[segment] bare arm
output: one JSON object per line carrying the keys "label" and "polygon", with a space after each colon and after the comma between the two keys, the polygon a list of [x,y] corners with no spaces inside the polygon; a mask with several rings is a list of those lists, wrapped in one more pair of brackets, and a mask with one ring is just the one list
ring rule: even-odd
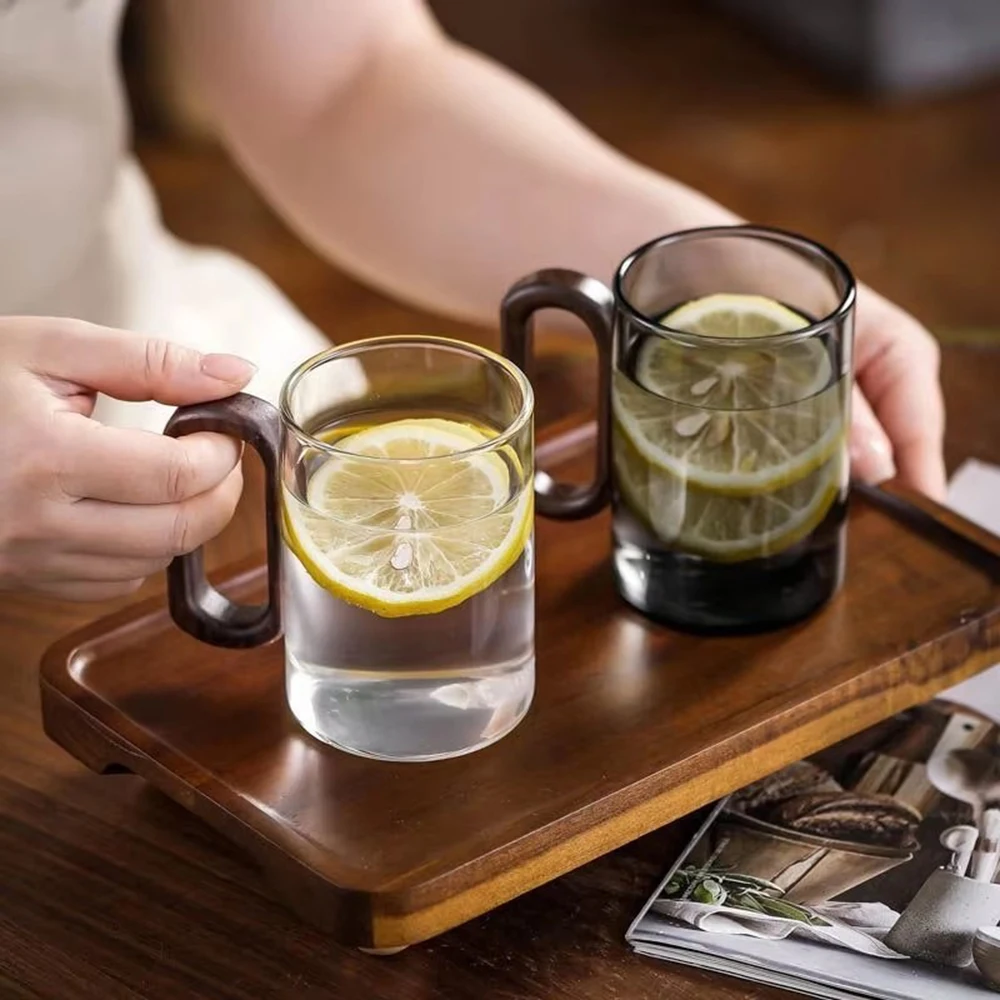
{"label": "bare arm", "polygon": [[[511,282],[534,268],[559,264],[608,278],[617,260],[655,232],[735,219],[732,214],[702,196],[639,165],[607,146],[539,91],[484,58],[445,39],[416,0],[306,0],[284,5],[278,0],[191,0],[177,5],[185,48],[236,157],[303,236],[335,261],[381,288],[433,309],[477,321],[493,321],[498,300]],[[274,30],[293,10],[296,24]]]}
{"label": "bare arm", "polygon": [[[480,322],[492,322],[502,293],[516,278],[539,267],[560,265],[608,279],[616,262],[629,250],[661,232],[737,221],[732,213],[697,192],[635,163],[606,145],[535,88],[494,64],[445,38],[419,0],[170,0],[178,37],[200,89],[234,154],[274,204],[308,241],[351,272],[394,294],[437,311]],[[943,411],[937,379],[937,353],[929,334],[904,312],[864,288],[859,300],[858,377],[878,420],[862,404],[855,422],[855,470],[867,479],[885,479],[894,472],[893,455],[905,480],[939,497],[944,490]]]}

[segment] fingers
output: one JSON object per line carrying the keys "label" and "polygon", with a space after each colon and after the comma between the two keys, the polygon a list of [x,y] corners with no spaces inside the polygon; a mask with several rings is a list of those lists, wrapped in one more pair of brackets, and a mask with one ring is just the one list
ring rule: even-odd
{"label": "fingers", "polygon": [[13,570],[0,574],[5,581],[46,595],[72,601],[99,601],[126,596],[136,590],[146,578],[162,571],[174,557],[206,543],[223,529],[233,514],[243,485],[239,466],[215,488],[181,503],[145,506],[85,500],[72,504],[48,504],[59,511],[59,520],[50,527],[39,521],[14,546]]}
{"label": "fingers", "polygon": [[90,580],[78,581],[65,581],[35,588],[53,598],[81,603],[86,602],[97,602],[125,597],[137,591],[143,584],[142,578],[129,581],[112,583],[96,583]]}
{"label": "fingers", "polygon": [[165,570],[172,558],[166,555],[156,558],[126,557],[111,557],[99,554],[84,554],[69,552],[54,554],[38,569],[35,578],[41,587],[70,581],[75,584],[90,583],[114,583],[123,584],[153,576]]}
{"label": "fingers", "polygon": [[893,456],[893,448],[888,437],[861,391],[855,386],[853,395],[850,443],[850,456],[852,477],[866,483],[877,484],[893,478],[897,472]]}
{"label": "fingers", "polygon": [[241,469],[237,466],[220,484],[208,491],[178,503],[143,505],[108,503],[87,499],[65,507],[58,529],[62,543],[69,551],[98,554],[103,557],[160,560],[192,551],[220,533],[232,517],[239,499],[242,487]]}
{"label": "fingers", "polygon": [[946,491],[946,475],[943,457],[944,405],[939,379],[939,350],[935,341],[913,318],[865,288],[865,297],[859,300],[857,354],[858,382],[891,443],[900,481],[938,500],[943,499]]}
{"label": "fingers", "polygon": [[183,405],[232,395],[248,383],[256,369],[250,362],[232,355],[202,353],[168,341],[131,332],[110,329],[72,320],[35,320],[46,327],[31,342],[30,368],[37,374],[129,401],[155,400],[168,405]]}
{"label": "fingers", "polygon": [[206,355],[162,340],[70,320],[32,317],[0,318],[4,348],[0,374],[4,381],[0,403],[0,486],[4,516],[0,520],[0,586],[31,589],[70,599],[96,600],[131,592],[144,577],[160,571],[172,557],[199,547],[224,529],[236,508],[242,485],[239,460],[242,445],[222,435],[203,433],[177,438],[103,426],[86,418],[97,391],[126,400],[152,400],[178,405],[226,397],[241,389],[255,373],[252,364],[230,355]]}
{"label": "fingers", "polygon": [[84,498],[126,504],[160,504],[184,501],[214,488],[228,476],[240,460],[241,445],[233,439],[218,434],[196,433],[177,439],[142,431],[107,427],[73,412],[55,415],[63,424],[57,454],[59,490],[72,499]]}

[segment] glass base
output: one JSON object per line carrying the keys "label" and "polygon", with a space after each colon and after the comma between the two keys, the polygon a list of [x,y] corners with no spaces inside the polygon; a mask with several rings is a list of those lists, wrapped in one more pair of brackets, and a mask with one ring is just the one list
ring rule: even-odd
{"label": "glass base", "polygon": [[682,553],[643,547],[616,538],[613,565],[618,592],[628,603],[653,620],[684,630],[709,634],[746,634],[768,631],[795,623],[818,611],[839,590],[844,578],[845,554],[843,526],[827,544],[805,543],[787,554],[735,563],[721,563]]}
{"label": "glass base", "polygon": [[309,666],[300,663],[286,653],[286,688],[290,710],[304,729],[317,739],[354,755],[386,761],[417,762],[447,759],[483,749],[510,733],[526,715],[534,694],[535,656],[518,662],[461,671],[375,673]]}

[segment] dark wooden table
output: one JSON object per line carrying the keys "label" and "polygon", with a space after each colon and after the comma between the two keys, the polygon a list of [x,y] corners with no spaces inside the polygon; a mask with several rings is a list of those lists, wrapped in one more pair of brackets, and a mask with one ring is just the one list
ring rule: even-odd
{"label": "dark wooden table", "polygon": [[[405,1000],[412,998],[575,998],[699,998],[761,1000],[788,994],[633,957],[622,941],[625,928],[666,863],[686,837],[691,823],[679,823],[537,890],[466,926],[392,959],[375,959],[339,946],[294,919],[270,898],[259,875],[210,830],[133,777],[97,777],[47,741],[39,726],[36,664],[54,637],[109,609],[56,604],[8,595],[0,613],[0,998],[71,1000],[238,998],[353,998]],[[1000,415],[994,400],[1000,381],[1000,346],[966,342],[945,348],[945,384],[950,406],[948,455],[951,466],[970,454],[1000,463]],[[584,404],[589,385],[589,361],[564,340],[541,365],[543,423]],[[236,520],[209,554],[216,566],[259,548],[258,478],[251,469],[249,494]]]}

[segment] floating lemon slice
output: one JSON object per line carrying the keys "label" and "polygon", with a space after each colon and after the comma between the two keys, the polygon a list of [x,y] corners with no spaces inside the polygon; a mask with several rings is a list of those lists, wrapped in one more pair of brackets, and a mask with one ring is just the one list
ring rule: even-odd
{"label": "floating lemon slice", "polygon": [[708,337],[741,339],[762,338],[801,329],[809,325],[809,321],[799,313],[770,298],[757,295],[720,293],[691,300],[660,319],[661,325],[672,329]]}
{"label": "floating lemon slice", "polygon": [[[824,464],[842,441],[844,400],[824,343],[818,338],[769,345],[768,338],[805,327],[808,320],[777,302],[751,295],[714,295],[688,303],[663,318],[662,325],[707,338],[695,346],[651,336],[641,345],[635,360],[635,381],[616,371],[611,396],[615,418],[636,449],[647,461],[699,487],[719,493],[747,496],[778,489],[801,479]],[[710,338],[756,340],[752,345],[712,344]]]}
{"label": "floating lemon slice", "polygon": [[650,463],[641,455],[616,422],[613,431],[613,453],[617,485],[626,503],[654,534],[670,546],[715,560],[732,562],[775,555],[805,538],[822,522],[841,493],[844,467],[838,454],[793,484],[752,496],[736,496],[705,491],[689,485],[666,470]]}
{"label": "floating lemon slice", "polygon": [[533,522],[531,482],[524,477],[512,449],[469,451],[494,436],[486,430],[449,419],[403,419],[361,430],[336,442],[340,454],[323,456],[307,482],[305,505],[285,490],[285,532],[289,545],[318,584],[343,600],[385,617],[438,613],[455,606],[487,588],[518,560],[530,536]]}

